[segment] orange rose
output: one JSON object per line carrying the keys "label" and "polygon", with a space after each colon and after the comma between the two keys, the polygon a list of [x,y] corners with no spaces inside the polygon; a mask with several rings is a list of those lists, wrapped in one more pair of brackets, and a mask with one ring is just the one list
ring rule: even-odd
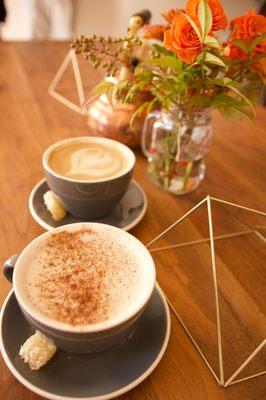
{"label": "orange rose", "polygon": [[171,9],[169,10],[165,13],[163,13],[161,14],[167,22],[171,24],[175,16],[179,13],[179,9]]}
{"label": "orange rose", "polygon": [[[266,33],[266,18],[262,15],[255,15],[254,10],[250,9],[246,15],[238,17],[232,20],[230,24],[231,25],[232,33],[230,40],[236,40],[240,39],[245,41],[249,44],[252,43],[252,37],[260,35]],[[244,52],[233,45],[231,45],[231,58],[245,59],[247,56]],[[252,54],[253,55],[259,54],[266,53],[266,38],[257,45]]]}
{"label": "orange rose", "polygon": [[169,28],[165,25],[147,25],[146,27],[146,31],[143,36],[144,38],[149,39],[155,39],[163,41],[165,31]]}
{"label": "orange rose", "polygon": [[265,34],[266,30],[266,18],[262,15],[255,15],[254,10],[250,9],[246,15],[238,17],[232,20],[231,20],[230,24],[233,32],[232,33],[231,40],[242,39],[247,39],[257,35]]}
{"label": "orange rose", "polygon": [[[194,62],[197,56],[201,51],[201,44],[200,40],[198,36],[189,22],[183,14],[180,11],[174,18],[172,22],[171,28],[166,31],[164,37],[164,46],[168,49],[176,53],[181,60],[190,64]],[[200,25],[197,17],[191,17],[196,24],[200,30]]]}
{"label": "orange rose", "polygon": [[[224,30],[227,28],[228,22],[227,18],[225,14],[222,6],[220,0],[207,0],[207,4],[209,5],[212,15],[213,21],[211,30],[213,31]],[[197,15],[198,9],[198,7],[200,0],[188,0],[186,7],[186,11],[190,16],[194,16]]]}

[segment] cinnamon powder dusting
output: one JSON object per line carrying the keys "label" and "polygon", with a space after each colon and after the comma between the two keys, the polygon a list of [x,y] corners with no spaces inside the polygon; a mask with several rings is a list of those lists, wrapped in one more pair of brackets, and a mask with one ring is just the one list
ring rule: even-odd
{"label": "cinnamon powder dusting", "polygon": [[31,299],[35,304],[46,316],[71,325],[83,325],[99,323],[109,319],[117,313],[120,308],[130,304],[136,290],[140,288],[141,282],[136,256],[106,234],[85,228],[75,232],[62,231],[51,235],[48,239],[38,260],[38,273],[33,283]]}

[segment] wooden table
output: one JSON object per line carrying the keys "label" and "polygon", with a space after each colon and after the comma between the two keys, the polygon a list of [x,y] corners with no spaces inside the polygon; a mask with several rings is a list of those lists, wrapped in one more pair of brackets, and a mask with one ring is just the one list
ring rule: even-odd
{"label": "wooden table", "polygon": [[[32,218],[28,209],[28,200],[31,189],[43,176],[41,164],[41,156],[45,148],[53,142],[67,137],[85,135],[89,132],[82,117],[60,104],[48,95],[47,88],[64,57],[68,48],[68,43],[0,43],[0,50],[0,182],[1,186],[0,205],[0,234],[1,264],[9,255],[21,250],[29,242],[43,231]],[[266,179],[265,156],[265,111],[258,107],[257,128],[252,127],[247,121],[226,121],[219,115],[215,113],[213,118],[214,138],[213,146],[207,161],[207,173],[205,181],[195,192],[183,197],[176,197],[160,190],[151,184],[145,173],[146,161],[142,155],[138,153],[135,179],[144,187],[149,203],[147,214],[141,223],[130,232],[145,243],[187,211],[208,194],[259,209],[265,209],[265,183]],[[171,336],[168,348],[161,362],[152,375],[138,387],[122,397],[123,399],[154,400],[261,400],[266,397],[266,382],[265,375],[225,389],[220,388],[178,321],[172,313],[172,325]],[[11,400],[31,400],[39,398],[21,385],[11,374],[0,356],[0,399]],[[0,305],[12,287],[0,274]],[[68,79],[62,83],[66,92],[73,93],[73,81]],[[96,79],[95,73],[89,67],[87,77],[91,87]],[[169,285],[167,278],[159,273],[159,280],[163,287]]]}

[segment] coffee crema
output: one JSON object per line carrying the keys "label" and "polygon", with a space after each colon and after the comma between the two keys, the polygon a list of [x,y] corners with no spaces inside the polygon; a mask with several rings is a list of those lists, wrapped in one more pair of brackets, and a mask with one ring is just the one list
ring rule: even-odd
{"label": "coffee crema", "polygon": [[71,179],[82,180],[98,180],[109,179],[125,172],[128,167],[128,162],[126,156],[120,150],[113,146],[97,142],[81,142],[75,143],[70,143],[66,145],[60,146],[54,150],[50,154],[48,162],[51,169],[60,175]]}
{"label": "coffee crema", "polygon": [[53,234],[49,237],[33,260],[31,265],[27,272],[24,283],[25,293],[33,307],[42,314],[51,319],[74,326],[81,326],[100,323],[105,321],[109,321],[128,312],[134,305],[137,299],[142,297],[145,292],[145,283],[143,277],[143,268],[139,259],[130,248],[117,239],[117,233],[99,232],[86,228],[76,231],[62,231]]}

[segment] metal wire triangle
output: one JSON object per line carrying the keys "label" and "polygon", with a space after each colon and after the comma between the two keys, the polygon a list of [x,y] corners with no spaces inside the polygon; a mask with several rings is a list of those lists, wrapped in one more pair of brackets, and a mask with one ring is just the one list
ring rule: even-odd
{"label": "metal wire triangle", "polygon": [[[85,101],[84,91],[81,76],[79,66],[75,52],[72,48],[68,53],[56,74],[48,89],[48,93],[57,100],[71,109],[83,115],[83,111],[82,107]],[[67,67],[70,62],[72,63],[77,90],[80,104],[78,105],[68,99],[62,95],[55,90],[65,71]]]}
{"label": "metal wire triangle", "polygon": [[[265,237],[256,229],[265,229],[266,227],[262,225],[253,226],[247,223],[223,206],[225,204],[254,213],[259,215],[266,216],[266,213],[220,199],[208,196],[200,202],[171,225],[159,234],[146,245],[151,253],[166,250],[198,244],[206,242],[210,242],[211,251],[212,269],[213,282],[215,297],[216,318],[217,330],[217,343],[219,359],[219,368],[220,376],[218,377],[204,355],[198,344],[186,326],[170,301],[165,294],[165,296],[167,301],[174,314],[180,322],[184,329],[195,346],[213,375],[217,381],[221,386],[226,387],[261,375],[266,373],[266,370],[241,379],[235,380],[237,376],[251,361],[262,349],[266,343],[266,338],[255,350],[240,366],[227,381],[225,381],[224,374],[223,351],[222,343],[221,320],[219,302],[219,296],[217,274],[215,254],[215,240],[220,240],[243,235],[254,233],[265,242]],[[210,237],[198,240],[175,244],[175,245],[159,247],[152,249],[149,248],[162,237],[192,213],[204,203],[207,203],[208,220]],[[214,236],[213,230],[212,207],[212,202],[216,202],[234,217],[244,223],[249,229],[218,236]]]}

